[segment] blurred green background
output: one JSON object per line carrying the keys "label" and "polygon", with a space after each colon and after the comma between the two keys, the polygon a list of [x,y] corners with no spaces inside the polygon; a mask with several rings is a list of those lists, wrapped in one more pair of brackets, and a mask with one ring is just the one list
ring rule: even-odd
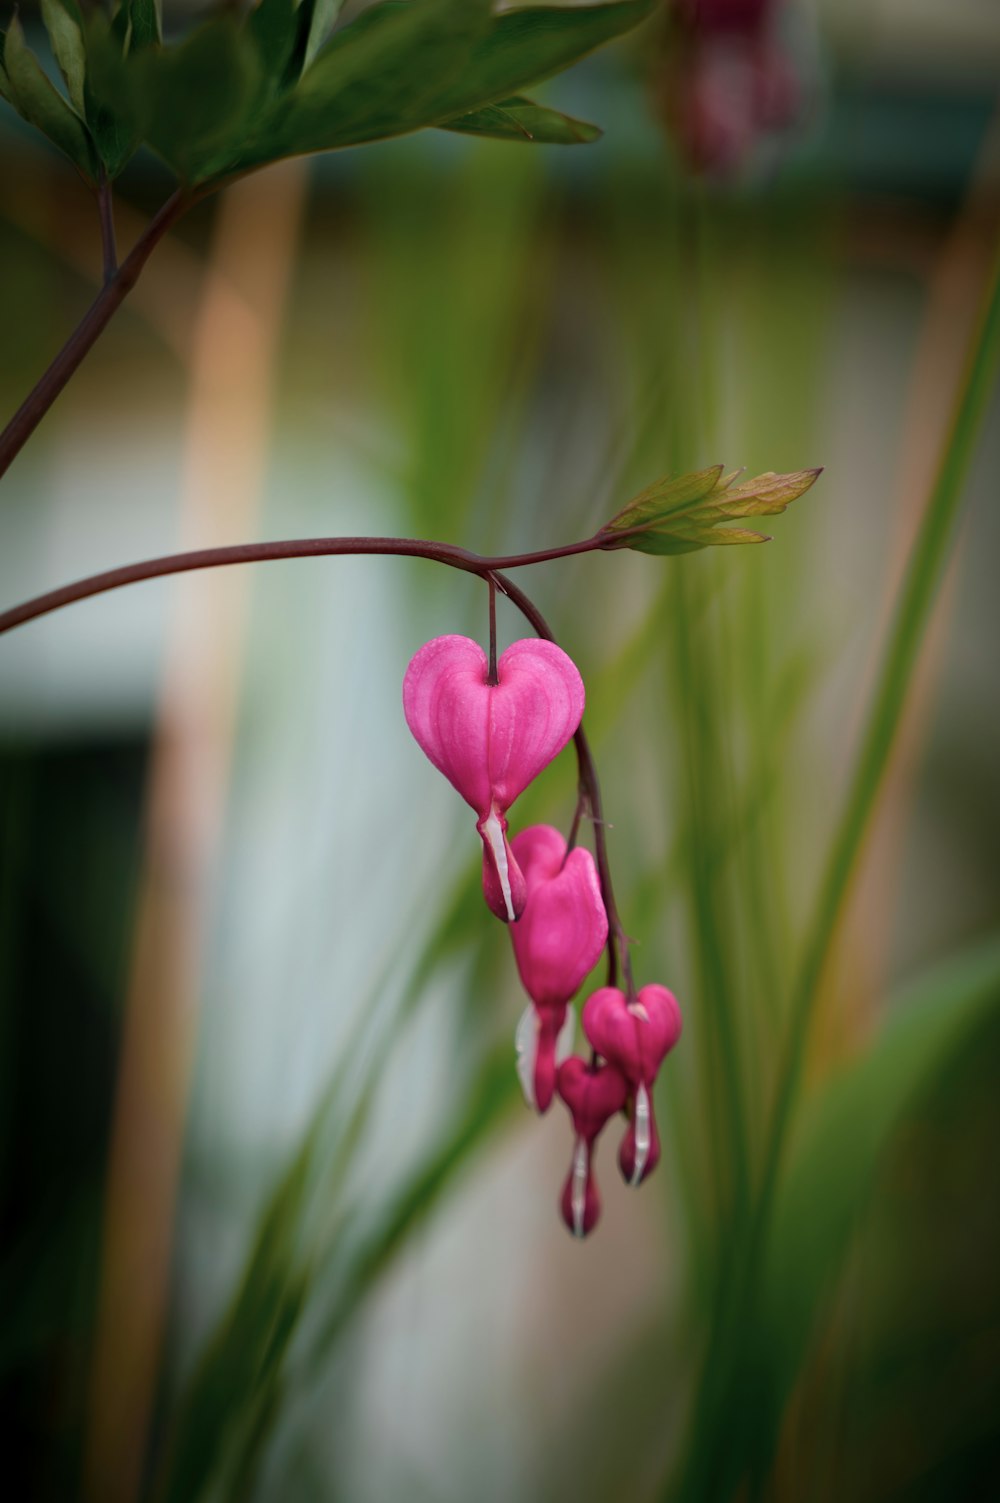
{"label": "blurred green background", "polygon": [[[506,936],[482,906],[473,820],[407,735],[399,692],[408,657],[431,635],[486,630],[480,583],[415,560],[317,559],[145,584],[27,625],[0,643],[0,938],[3,1473],[15,1498],[341,1500],[986,1499],[1000,1490],[1000,1218],[996,1190],[1000,1042],[997,404],[994,390],[962,491],[958,528],[929,561],[937,591],[864,844],[844,836],[891,625],[977,332],[1000,223],[999,18],[987,3],[787,4],[779,36],[801,92],[794,122],[749,141],[739,166],[716,175],[690,170],[664,101],[679,81],[662,20],[547,85],[543,98],[606,127],[595,146],[534,149],[432,133],[271,168],[196,210],[158,250],[133,296],[6,477],[0,515],[0,606],[116,563],[214,542],[356,532],[433,536],[490,554],[583,538],[653,477],[709,465],[827,470],[761,547],[661,560],[620,553],[553,562],[518,575],[582,670],[608,817],[611,860],[640,980],[668,983],[682,1002],[686,1030],[656,1089],[665,1161],[640,1195],[620,1184],[611,1132],[597,1154],[605,1215],[585,1245],[570,1239],[555,1210],[571,1147],[564,1115],[534,1120],[517,1098],[511,1035],[523,1005]],[[100,274],[99,227],[83,185],[5,112],[0,127],[0,264],[5,301],[0,397],[13,410],[81,314]],[[519,801],[512,824],[571,821],[576,780],[567,754]],[[137,158],[120,185],[118,234],[128,244],[169,185],[153,159]],[[783,1045],[801,1019],[802,1070],[765,1212],[772,1107],[789,1082]],[[836,849],[846,851],[842,906],[821,899]],[[502,642],[524,634],[515,612],[501,604]]]}

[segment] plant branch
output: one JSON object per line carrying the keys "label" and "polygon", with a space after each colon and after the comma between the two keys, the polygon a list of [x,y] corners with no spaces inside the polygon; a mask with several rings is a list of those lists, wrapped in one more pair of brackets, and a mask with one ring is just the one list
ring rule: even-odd
{"label": "plant branch", "polygon": [[[556,641],[548,623],[527,595],[500,571],[608,548],[608,536],[602,531],[580,542],[522,554],[486,557],[453,545],[429,540],[361,536],[299,539],[227,546],[168,555],[96,574],[33,598],[0,614],[0,634],[70,604],[141,581],[204,569],[238,564],[312,557],[373,555],[421,558],[479,576],[495,589],[500,588],[543,639]],[[617,985],[619,961],[629,996],[634,992],[628,938],[617,911],[609,865],[600,787],[590,745],[581,726],[574,737],[580,786],[585,794],[593,822],[596,859],[601,888],[609,922],[608,955],[608,985]]]}
{"label": "plant branch", "polygon": [[114,255],[113,228],[110,224],[110,189],[102,185],[99,192],[104,250],[105,283],[76,329],[0,435],[0,477],[4,474],[75,372],[136,282],[152,251],[166,232],[194,200],[178,190],[161,207],[123,262],[109,273],[109,264]]}
{"label": "plant branch", "polygon": [[103,264],[103,279],[105,288],[113,281],[118,269],[118,260],[114,216],[113,199],[111,183],[106,176],[102,176],[97,193],[101,229]]}
{"label": "plant branch", "polygon": [[602,533],[581,542],[545,550],[509,556],[485,557],[453,545],[416,539],[360,536],[297,539],[225,546],[163,556],[95,574],[36,597],[0,613],[0,633],[79,601],[141,581],[198,570],[239,564],[327,556],[354,555],[384,555],[423,558],[489,579],[490,572],[543,562],[598,550],[606,546]]}

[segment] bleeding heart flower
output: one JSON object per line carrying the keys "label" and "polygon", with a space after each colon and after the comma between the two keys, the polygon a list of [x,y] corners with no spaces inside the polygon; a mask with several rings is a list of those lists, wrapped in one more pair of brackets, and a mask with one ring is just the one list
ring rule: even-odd
{"label": "bleeding heart flower", "polygon": [[586,848],[576,847],[567,855],[566,843],[558,830],[541,824],[520,832],[512,841],[512,853],[525,879],[526,901],[522,915],[510,931],[521,980],[533,1003],[519,1022],[515,1040],[519,1058],[518,1070],[528,1103],[544,1114],[554,1094],[556,1064],[572,1048],[572,1021],[566,1038],[567,1004],[599,958],[607,939],[608,923],[594,857]]}
{"label": "bleeding heart flower", "polygon": [[583,1008],[583,1028],[592,1047],[621,1072],[627,1080],[633,1100],[632,1119],[621,1148],[619,1163],[629,1184],[638,1185],[653,1169],[659,1158],[659,1141],[649,1092],[662,1062],[681,1036],[682,1017],[674,995],[663,986],[652,984],[642,988],[631,1003],[618,988],[604,987],[592,994]]}
{"label": "bleeding heart flower", "polygon": [[680,1037],[682,1022],[679,1005],[671,992],[661,985],[652,984],[642,987],[633,1001],[629,1002],[622,990],[612,987],[600,988],[589,997],[583,1008],[583,1025],[586,1036],[593,1048],[620,1071],[632,1087],[652,1085],[661,1063]]}
{"label": "bleeding heart flower", "polygon": [[582,717],[585,696],[582,680],[574,664],[558,646],[545,640],[527,639],[513,643],[498,659],[496,685],[488,682],[488,659],[480,646],[470,639],[452,634],[432,640],[419,650],[408,665],[403,687],[404,714],[411,731],[428,758],[447,778],[478,815],[477,828],[484,844],[483,885],[488,906],[502,919],[513,922],[522,912],[527,894],[524,879],[508,845],[506,812],[523,790],[571,739]]}
{"label": "bleeding heart flower", "polygon": [[593,1172],[593,1156],[596,1139],[608,1120],[622,1110],[628,1097],[628,1082],[614,1066],[607,1064],[594,1068],[578,1056],[572,1056],[559,1067],[557,1082],[559,1094],[570,1110],[576,1135],[570,1171],[563,1189],[560,1206],[564,1221],[575,1236],[583,1238],[592,1230],[600,1216],[600,1200]]}
{"label": "bleeding heart flower", "polygon": [[652,1114],[648,1093],[645,1086],[639,1086],[636,1092],[631,1118],[628,1127],[619,1147],[618,1163],[623,1177],[628,1185],[637,1186],[651,1174],[659,1162],[661,1150],[655,1119]]}

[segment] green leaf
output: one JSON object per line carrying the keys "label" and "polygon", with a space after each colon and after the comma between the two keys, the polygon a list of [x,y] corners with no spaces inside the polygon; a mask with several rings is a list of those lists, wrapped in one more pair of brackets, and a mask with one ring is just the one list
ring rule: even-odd
{"label": "green leaf", "polygon": [[817,469],[781,474],[769,472],[737,485],[739,471],[723,476],[720,465],[672,480],[659,480],[628,502],[602,530],[608,548],[625,547],[655,555],[673,555],[712,546],[767,542],[765,535],[725,525],[737,519],[779,513],[812,486],[821,471]]}
{"label": "green leaf", "polygon": [[574,144],[592,142],[603,134],[599,127],[538,105],[520,96],[513,97],[444,122],[442,128],[455,132],[504,139],[550,144]]}
{"label": "green leaf", "polygon": [[783,1404],[802,1365],[871,1189],[880,1163],[894,1132],[939,1072],[954,1058],[1000,1001],[1000,934],[942,964],[911,987],[890,1008],[888,1019],[871,1048],[821,1088],[804,1120],[778,1193],[766,1264],[760,1351],[756,1357],[770,1369],[771,1437],[775,1436]]}
{"label": "green leaf", "polygon": [[443,87],[466,67],[473,45],[491,24],[488,0],[422,0],[417,4],[389,0],[368,10],[334,36],[302,78],[294,93],[280,100],[239,155],[241,170],[284,156],[341,147],[403,133],[437,120],[444,112],[437,105]]}
{"label": "green leaf", "polygon": [[148,47],[160,44],[162,40],[162,30],[159,0],[128,0],[127,11],[130,24],[129,43],[128,49],[130,54]]}
{"label": "green leaf", "polygon": [[87,121],[97,150],[108,176],[115,179],[131,158],[140,143],[144,120],[133,71],[129,69],[122,52],[123,40],[105,14],[97,10],[85,21],[83,31],[86,59],[85,103]]}
{"label": "green leaf", "polygon": [[262,70],[276,87],[283,84],[298,40],[301,9],[294,0],[262,0],[248,16],[247,29],[258,51]]}
{"label": "green leaf", "polygon": [[271,94],[292,88],[311,64],[332,29],[343,6],[342,0],[262,0],[250,14],[247,24],[259,52],[263,70],[269,81]]}
{"label": "green leaf", "polygon": [[146,115],[145,138],[183,180],[194,182],[227,172],[236,158],[253,105],[259,97],[261,70],[257,47],[235,18],[227,15],[213,19],[199,28],[178,47],[144,49],[134,60],[134,74]]}
{"label": "green leaf", "polygon": [[85,53],[80,27],[77,20],[62,0],[41,0],[41,14],[57,62],[66,84],[70,99],[75,109],[81,116],[85,116],[84,93],[85,71]]}
{"label": "green leaf", "polygon": [[343,7],[344,0],[303,0],[299,11],[307,22],[303,60],[303,71],[310,67],[320,49],[332,30]]}
{"label": "green leaf", "polygon": [[441,90],[439,119],[474,110],[517,93],[518,89],[562,71],[593,50],[634,27],[651,13],[656,0],[621,0],[617,3],[554,8],[542,7],[506,12],[496,17],[492,29],[478,42],[465,68]]}
{"label": "green leaf", "polygon": [[34,55],[27,46],[19,19],[14,16],[4,39],[3,62],[6,72],[8,97],[23,118],[38,129],[74,162],[84,175],[93,180],[98,169],[89,135],[85,125],[69,104],[50,82]]}

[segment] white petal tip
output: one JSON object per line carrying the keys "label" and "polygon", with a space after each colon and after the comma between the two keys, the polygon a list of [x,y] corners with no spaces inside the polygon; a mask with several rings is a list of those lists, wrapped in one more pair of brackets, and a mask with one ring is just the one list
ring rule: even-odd
{"label": "white petal tip", "polygon": [[534,1082],[538,1035],[537,1022],[533,1006],[529,1005],[522,1014],[515,1029],[516,1070],[526,1104],[533,1110],[537,1110]]}

